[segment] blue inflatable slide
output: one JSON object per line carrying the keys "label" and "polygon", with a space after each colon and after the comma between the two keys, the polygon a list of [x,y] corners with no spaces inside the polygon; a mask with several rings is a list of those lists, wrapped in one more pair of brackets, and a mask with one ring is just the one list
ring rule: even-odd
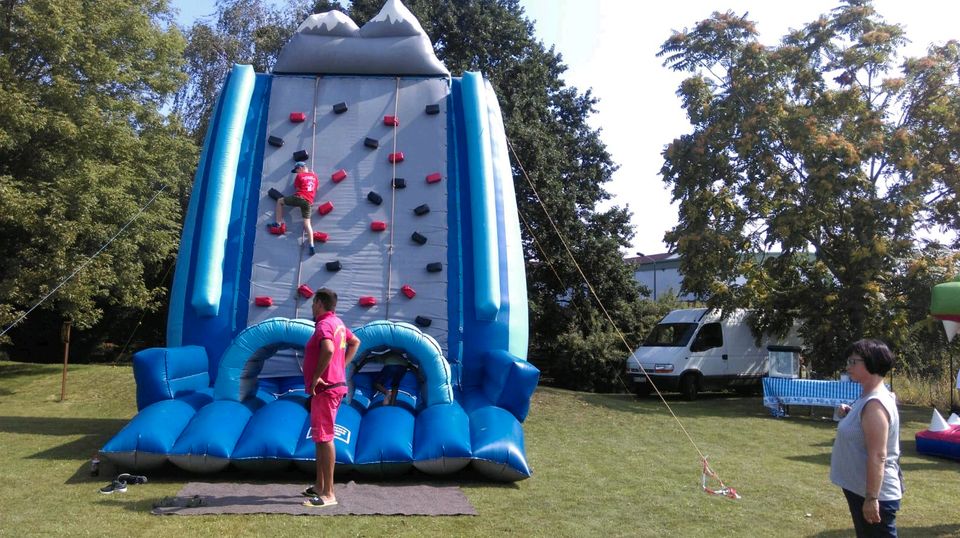
{"label": "blue inflatable slide", "polygon": [[[146,470],[168,463],[196,473],[214,473],[229,467],[270,472],[295,466],[312,473],[315,467],[302,370],[303,349],[314,328],[310,306],[312,291],[327,286],[339,294],[338,314],[363,342],[347,372],[350,392],[336,416],[336,468],[378,476],[403,474],[413,468],[432,474],[450,474],[470,466],[493,480],[515,481],[530,477],[522,427],[540,372],[526,361],[528,333],[526,284],[515,196],[500,108],[490,85],[478,72],[452,79],[417,20],[399,0],[388,0],[379,15],[361,28],[338,10],[308,17],[282,51],[271,74],[255,74],[250,66],[236,64],[225,82],[210,123],[185,221],[169,308],[167,347],[143,350],[134,356],[138,414],[102,448],[101,455],[127,470]],[[274,227],[276,194],[293,194],[292,165],[303,160],[321,180],[310,215],[317,252],[311,256],[298,209],[285,210],[285,230]],[[384,364],[377,358],[390,350],[404,357],[409,366],[391,403],[373,386]]]}

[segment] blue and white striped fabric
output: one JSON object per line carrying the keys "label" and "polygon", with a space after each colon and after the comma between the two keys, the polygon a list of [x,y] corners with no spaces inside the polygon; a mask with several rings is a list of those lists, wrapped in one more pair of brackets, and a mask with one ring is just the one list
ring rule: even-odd
{"label": "blue and white striped fabric", "polygon": [[852,382],[767,377],[763,379],[764,406],[769,407],[776,416],[781,406],[790,404],[835,407],[842,403],[851,403],[859,397],[862,389],[860,384]]}

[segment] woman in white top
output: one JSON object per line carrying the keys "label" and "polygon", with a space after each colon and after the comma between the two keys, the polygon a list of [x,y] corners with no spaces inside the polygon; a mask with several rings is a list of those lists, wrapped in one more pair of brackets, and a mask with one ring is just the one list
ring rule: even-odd
{"label": "woman in white top", "polygon": [[830,476],[832,482],[843,488],[858,537],[897,536],[895,520],[902,496],[902,476],[900,471],[899,416],[894,395],[886,387],[882,381],[893,365],[894,356],[885,344],[877,340],[864,339],[854,343],[847,350],[847,371],[852,381],[861,383],[862,395],[850,406],[841,404],[838,414],[843,417],[838,425],[837,434],[832,453]]}

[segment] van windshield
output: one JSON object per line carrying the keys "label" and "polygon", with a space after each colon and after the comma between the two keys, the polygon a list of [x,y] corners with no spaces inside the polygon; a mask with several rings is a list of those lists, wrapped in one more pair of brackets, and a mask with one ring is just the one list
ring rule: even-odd
{"label": "van windshield", "polygon": [[697,327],[697,323],[662,323],[655,326],[644,342],[643,346],[676,347],[686,347]]}

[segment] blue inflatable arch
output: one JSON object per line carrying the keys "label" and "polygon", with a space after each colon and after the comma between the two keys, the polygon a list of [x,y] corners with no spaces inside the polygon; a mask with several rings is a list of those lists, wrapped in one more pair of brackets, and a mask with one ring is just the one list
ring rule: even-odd
{"label": "blue inflatable arch", "polygon": [[[314,324],[302,319],[272,318],[245,329],[234,340],[223,355],[214,387],[214,399],[240,401],[256,394],[259,374],[265,361],[281,349],[304,349],[314,330]],[[357,329],[355,335],[362,341],[355,357],[362,357],[371,350],[386,346],[407,352],[411,361],[417,365],[424,378],[424,384],[421,390],[426,406],[451,403],[453,399],[450,368],[435,340],[415,326],[407,323],[384,321],[376,321]],[[347,370],[348,380],[352,377],[354,364],[350,363]]]}
{"label": "blue inflatable arch", "polygon": [[263,362],[280,350],[293,348],[303,350],[314,331],[314,324],[307,320],[279,318],[269,319],[251,326],[239,333],[222,356],[214,386],[214,399],[219,400],[227,400],[242,401],[257,393],[258,375],[262,369]]}
{"label": "blue inflatable arch", "polygon": [[[450,366],[443,356],[439,345],[434,338],[424,333],[417,327],[409,323],[380,320],[366,324],[353,333],[362,341],[356,355],[357,359],[364,357],[370,350],[386,347],[402,350],[408,354],[409,358],[419,369],[424,378],[421,394],[427,407],[436,405],[453,403],[453,395]],[[347,379],[351,380],[354,373],[356,360],[347,366]]]}

